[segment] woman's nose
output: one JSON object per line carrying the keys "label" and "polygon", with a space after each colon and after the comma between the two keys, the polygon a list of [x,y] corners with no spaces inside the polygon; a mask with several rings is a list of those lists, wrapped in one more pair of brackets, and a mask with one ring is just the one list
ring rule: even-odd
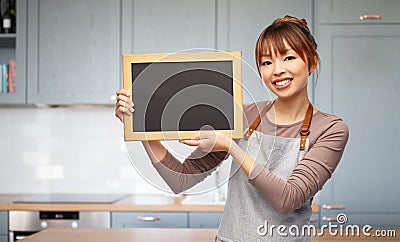
{"label": "woman's nose", "polygon": [[277,61],[279,62],[275,62],[273,73],[274,75],[278,76],[284,74],[286,71],[284,64],[284,63]]}

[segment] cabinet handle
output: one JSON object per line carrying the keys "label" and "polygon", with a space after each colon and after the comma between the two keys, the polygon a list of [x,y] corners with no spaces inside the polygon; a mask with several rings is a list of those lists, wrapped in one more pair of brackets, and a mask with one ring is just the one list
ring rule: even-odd
{"label": "cabinet handle", "polygon": [[344,205],[324,205],[322,206],[324,209],[331,210],[343,210],[347,207]]}
{"label": "cabinet handle", "polygon": [[310,222],[317,222],[318,220],[318,218],[310,218]]}
{"label": "cabinet handle", "polygon": [[365,20],[370,19],[379,20],[383,18],[382,15],[371,15],[365,14],[367,15],[360,15],[360,20]]}
{"label": "cabinet handle", "polygon": [[332,222],[337,222],[337,218],[335,217],[323,217],[322,219],[323,221]]}
{"label": "cabinet handle", "polygon": [[158,221],[162,219],[160,217],[148,216],[138,216],[138,220],[143,221]]}

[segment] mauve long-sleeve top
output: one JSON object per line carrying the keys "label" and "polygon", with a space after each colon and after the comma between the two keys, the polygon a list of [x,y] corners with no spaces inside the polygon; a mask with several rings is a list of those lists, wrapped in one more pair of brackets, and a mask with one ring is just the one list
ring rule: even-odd
{"label": "mauve long-sleeve top", "polygon": [[[310,128],[309,143],[309,149],[304,157],[295,168],[287,181],[274,174],[262,165],[256,162],[248,178],[248,182],[254,186],[264,198],[270,202],[276,209],[282,213],[288,213],[300,207],[317,193],[331,176],[338,164],[341,158],[348,139],[349,133],[347,126],[341,119],[333,115],[318,111],[313,116]],[[155,168],[167,184],[175,193],[179,193],[190,188],[203,180],[215,170],[218,166],[227,156],[227,152],[220,152],[204,153],[201,149],[197,149],[182,163],[174,157],[168,152],[164,158],[159,162],[153,164]],[[302,122],[288,125],[277,125],[264,116],[256,131],[271,135],[290,138],[300,138],[299,132]],[[244,123],[245,129],[251,124],[258,114],[260,109],[266,102],[244,105]]]}

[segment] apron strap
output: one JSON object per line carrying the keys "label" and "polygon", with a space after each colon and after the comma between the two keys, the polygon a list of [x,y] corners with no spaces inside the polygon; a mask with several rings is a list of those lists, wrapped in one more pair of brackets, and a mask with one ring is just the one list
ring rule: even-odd
{"label": "apron strap", "polygon": [[264,115],[269,109],[273,104],[275,102],[270,102],[272,103],[268,103],[261,111],[257,117],[247,130],[244,136],[246,140],[247,139],[248,139],[254,131],[258,126],[260,124],[261,120]]}
{"label": "apron strap", "polygon": [[[301,139],[300,140],[300,150],[304,150],[305,148],[306,141],[307,137],[310,133],[310,126],[313,114],[313,107],[311,103],[310,103],[308,107],[306,115],[304,119],[303,124],[300,130]],[[262,118],[269,109],[273,104],[275,102],[270,102],[272,103],[267,104],[261,111],[257,117],[247,130],[244,136],[245,139],[248,139],[260,123]]]}
{"label": "apron strap", "polygon": [[307,137],[310,133],[310,126],[313,114],[313,107],[310,102],[308,107],[306,115],[304,119],[303,124],[300,130],[301,139],[300,140],[300,150],[304,150],[305,148],[306,141]]}

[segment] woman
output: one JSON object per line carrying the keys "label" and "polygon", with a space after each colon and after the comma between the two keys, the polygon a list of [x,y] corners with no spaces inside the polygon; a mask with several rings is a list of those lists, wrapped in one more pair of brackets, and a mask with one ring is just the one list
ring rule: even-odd
{"label": "woman", "polygon": [[[234,141],[223,134],[216,132],[200,137],[195,135],[189,140],[181,140],[183,144],[200,147],[182,163],[173,157],[159,141],[142,142],[155,168],[175,193],[186,190],[204,179],[226,158],[227,153],[233,157],[226,204],[217,237],[217,241],[311,241],[310,237],[301,233],[303,226],[308,225],[311,214],[311,202],[313,197],[323,186],[330,177],[341,159],[348,137],[348,128],[341,119],[313,108],[308,98],[307,89],[308,77],[317,69],[319,62],[316,43],[305,21],[289,16],[276,20],[261,33],[256,44],[255,56],[259,73],[266,86],[278,97],[272,102],[265,101],[244,106],[245,119],[249,121],[244,139]],[[117,91],[116,115],[121,121],[124,114],[131,115],[134,106],[127,101],[128,93],[125,89]]]}

